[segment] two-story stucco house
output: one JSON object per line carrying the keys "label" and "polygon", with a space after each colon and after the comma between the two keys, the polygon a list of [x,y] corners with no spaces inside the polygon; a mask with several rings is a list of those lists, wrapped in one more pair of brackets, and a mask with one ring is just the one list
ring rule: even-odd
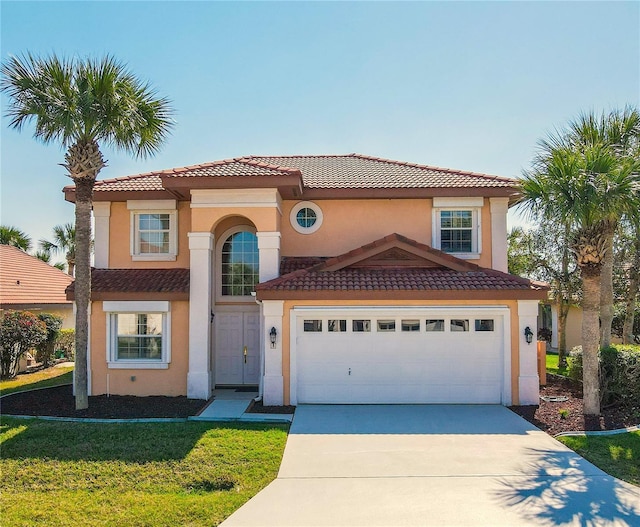
{"label": "two-story stucco house", "polygon": [[[546,297],[546,287],[507,273],[507,210],[516,193],[511,179],[350,154],[310,156],[251,156],[97,182],[94,195],[95,253],[90,320],[90,394],[179,395],[207,399],[216,386],[257,385],[266,405],[309,403],[469,403],[536,404],[539,398],[535,343],[527,343],[526,328],[535,331],[538,300]],[[74,187],[64,188],[67,201],[74,201]]]}

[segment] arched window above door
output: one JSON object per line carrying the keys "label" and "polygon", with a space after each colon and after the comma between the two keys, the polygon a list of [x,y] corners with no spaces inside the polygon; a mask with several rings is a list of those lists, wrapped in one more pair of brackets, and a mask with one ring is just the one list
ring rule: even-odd
{"label": "arched window above door", "polygon": [[221,263],[221,290],[222,296],[250,296],[259,280],[259,256],[257,238],[254,232],[243,230],[232,234],[226,238],[222,246]]}

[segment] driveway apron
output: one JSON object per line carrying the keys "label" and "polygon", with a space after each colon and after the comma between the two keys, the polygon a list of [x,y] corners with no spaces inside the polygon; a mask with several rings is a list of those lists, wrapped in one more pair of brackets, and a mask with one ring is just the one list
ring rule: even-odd
{"label": "driveway apron", "polygon": [[227,519],[223,526],[449,526],[640,526],[640,490],[608,475],[506,408],[489,405],[302,405],[297,408],[277,479]]}

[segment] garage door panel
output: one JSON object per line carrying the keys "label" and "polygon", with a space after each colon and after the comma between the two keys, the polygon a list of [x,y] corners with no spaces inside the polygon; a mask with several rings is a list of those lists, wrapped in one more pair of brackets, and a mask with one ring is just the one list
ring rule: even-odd
{"label": "garage door panel", "polygon": [[[354,332],[351,318],[344,316],[347,321],[347,332],[309,331],[304,333],[304,319],[298,317],[296,345],[297,398],[301,403],[501,403],[504,336],[501,317],[482,317],[495,319],[494,332],[474,332],[474,319],[478,316],[471,313],[455,317],[469,320],[469,332],[449,331],[449,318],[445,321],[446,332],[426,331],[424,319],[443,317],[427,313],[421,319],[420,331],[401,331],[402,319],[393,313],[371,316],[370,332]],[[385,319],[387,329],[394,326],[388,320],[395,320],[395,331],[379,332],[376,320]],[[328,321],[323,320],[322,329],[328,328]],[[333,315],[327,318],[340,318]]]}

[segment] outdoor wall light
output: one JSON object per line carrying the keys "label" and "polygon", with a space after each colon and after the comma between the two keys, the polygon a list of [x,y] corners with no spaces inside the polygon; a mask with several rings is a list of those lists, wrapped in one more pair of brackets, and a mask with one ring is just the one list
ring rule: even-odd
{"label": "outdoor wall light", "polygon": [[531,344],[533,340],[533,333],[529,326],[527,326],[524,331],[524,333],[527,344]]}
{"label": "outdoor wall light", "polygon": [[275,327],[272,327],[269,333],[269,335],[272,349],[273,348],[275,348],[276,341],[277,337],[277,331]]}

